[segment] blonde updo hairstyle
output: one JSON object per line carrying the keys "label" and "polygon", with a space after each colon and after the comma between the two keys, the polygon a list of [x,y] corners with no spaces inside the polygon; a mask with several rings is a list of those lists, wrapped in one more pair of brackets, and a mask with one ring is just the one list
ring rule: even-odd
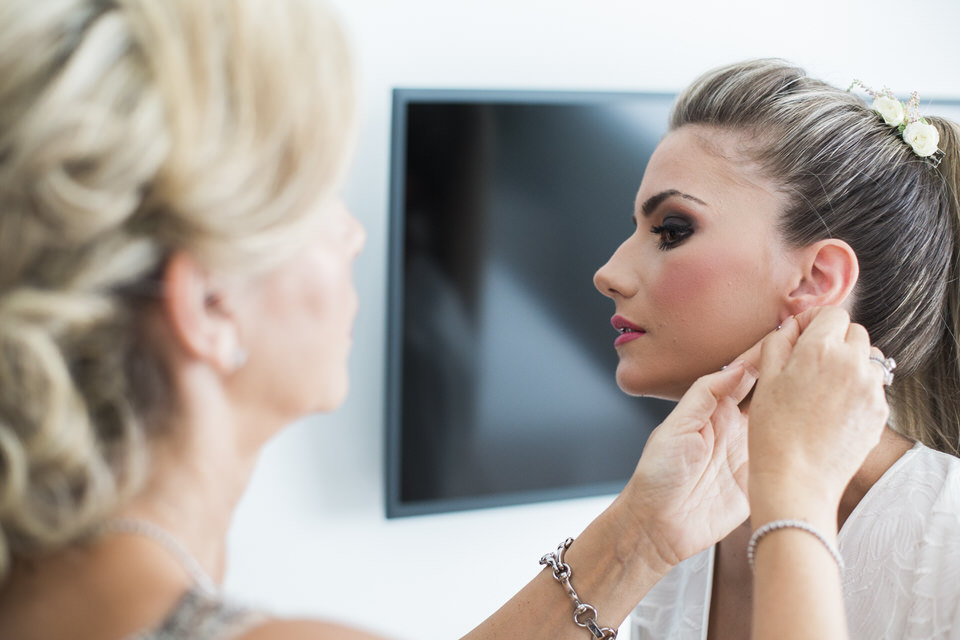
{"label": "blonde updo hairstyle", "polygon": [[323,220],[324,203],[334,198],[352,131],[352,87],[344,37],[332,17],[313,0],[5,0],[0,6],[0,582],[8,574],[12,559],[45,553],[71,543],[105,518],[141,485],[150,461],[146,443],[162,425],[161,413],[172,401],[166,374],[141,332],[143,313],[161,295],[159,280],[170,252],[185,250],[210,270],[264,270],[297,248]]}
{"label": "blonde updo hairstyle", "polygon": [[709,71],[679,96],[671,118],[671,130],[694,124],[739,133],[742,154],[776,184],[789,201],[778,222],[781,233],[791,247],[803,247],[827,238],[841,238],[853,248],[860,264],[860,277],[854,292],[853,319],[867,328],[873,343],[899,363],[889,395],[894,424],[903,433],[944,452],[960,454],[960,170],[960,126],[924,110],[924,116],[938,130],[943,158],[939,166],[921,157],[857,95],[812,78],[801,69],[780,60],[754,60]]}

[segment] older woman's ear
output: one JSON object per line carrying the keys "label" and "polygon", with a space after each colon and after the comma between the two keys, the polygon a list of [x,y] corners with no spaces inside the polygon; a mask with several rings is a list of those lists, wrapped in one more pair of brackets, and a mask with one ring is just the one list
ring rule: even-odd
{"label": "older woman's ear", "polygon": [[183,252],[176,252],[170,258],[164,271],[162,305],[164,318],[176,343],[188,358],[206,362],[222,373],[228,374],[237,368],[237,353],[240,348],[239,337],[232,306],[232,289],[217,280],[191,256]]}
{"label": "older woman's ear", "polygon": [[791,314],[797,314],[811,308],[830,305],[841,306],[851,311],[853,302],[853,294],[859,275],[859,263],[855,252],[846,242],[836,239],[826,239],[815,243],[798,251],[799,267],[799,281],[793,290],[788,293],[786,303]]}

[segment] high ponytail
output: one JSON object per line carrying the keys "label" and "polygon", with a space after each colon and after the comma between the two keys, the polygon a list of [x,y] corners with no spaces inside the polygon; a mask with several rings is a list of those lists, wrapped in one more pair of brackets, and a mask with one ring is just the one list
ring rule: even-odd
{"label": "high ponytail", "polygon": [[934,448],[960,456],[960,125],[944,118],[926,116],[927,121],[936,127],[940,136],[939,146],[944,155],[936,170],[940,180],[940,211],[951,223],[953,254],[945,275],[946,287],[941,314],[942,320],[941,331],[935,347],[923,367],[894,387],[892,404],[895,422],[901,432]]}

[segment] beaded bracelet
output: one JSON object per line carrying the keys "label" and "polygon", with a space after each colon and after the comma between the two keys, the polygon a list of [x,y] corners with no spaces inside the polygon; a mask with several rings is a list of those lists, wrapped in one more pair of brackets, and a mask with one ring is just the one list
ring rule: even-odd
{"label": "beaded bracelet", "polygon": [[574,622],[579,626],[588,630],[597,640],[616,640],[619,631],[608,627],[601,627],[597,622],[597,612],[596,608],[586,603],[582,602],[570,582],[572,570],[564,560],[565,553],[572,543],[574,538],[568,538],[559,545],[556,551],[543,555],[540,560],[540,565],[551,567],[554,578],[563,586],[574,605]]}
{"label": "beaded bracelet", "polygon": [[758,528],[751,537],[747,549],[747,557],[751,570],[755,570],[755,560],[756,548],[760,540],[769,533],[779,529],[792,528],[801,530],[810,533],[822,543],[833,557],[842,574],[845,567],[844,562],[836,546],[831,542],[817,529],[805,521],[787,519],[771,521]]}

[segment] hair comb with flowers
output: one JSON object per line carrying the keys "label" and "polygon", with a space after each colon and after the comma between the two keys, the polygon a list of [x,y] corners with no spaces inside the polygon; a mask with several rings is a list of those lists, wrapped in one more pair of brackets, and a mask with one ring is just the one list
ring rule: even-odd
{"label": "hair comb with flowers", "polygon": [[849,92],[857,85],[873,98],[871,109],[880,115],[886,124],[897,129],[903,139],[912,149],[916,155],[925,159],[934,167],[938,167],[944,155],[943,151],[938,148],[939,134],[936,128],[922,117],[919,112],[919,95],[914,91],[906,104],[897,99],[887,87],[878,92],[868,87],[858,80],[854,80],[848,89]]}

